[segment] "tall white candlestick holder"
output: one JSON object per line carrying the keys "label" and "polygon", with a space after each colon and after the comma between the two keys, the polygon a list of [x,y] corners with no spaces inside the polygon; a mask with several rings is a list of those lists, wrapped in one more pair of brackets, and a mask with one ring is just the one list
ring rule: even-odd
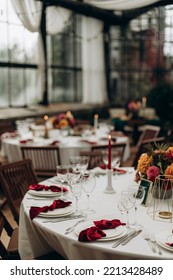
{"label": "tall white candlestick holder", "polygon": [[117,192],[113,189],[112,184],[112,171],[113,170],[109,169],[107,171],[107,186],[105,190],[103,191],[106,193],[111,193],[109,194],[114,193],[115,193]]}

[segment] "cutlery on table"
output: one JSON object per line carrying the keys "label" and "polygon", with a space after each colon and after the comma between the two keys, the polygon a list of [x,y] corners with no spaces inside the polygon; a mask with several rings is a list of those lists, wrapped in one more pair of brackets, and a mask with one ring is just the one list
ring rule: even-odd
{"label": "cutlery on table", "polygon": [[159,255],[162,255],[162,252],[159,246],[156,241],[154,234],[150,234],[150,239],[153,244],[154,244],[156,251],[158,251]]}
{"label": "cutlery on table", "polygon": [[135,231],[133,230],[129,232],[123,236],[118,239],[112,246],[112,248],[116,248],[118,246],[124,241],[129,238],[129,237],[135,233]]}
{"label": "cutlery on table", "polygon": [[141,229],[139,230],[134,230],[136,231],[125,240],[120,244],[123,245],[124,245],[131,241],[131,240],[139,234],[140,234],[142,230]]}
{"label": "cutlery on table", "polygon": [[67,228],[65,234],[68,234],[72,232],[76,226],[82,222],[86,221],[85,220],[84,218],[78,221],[73,225]]}
{"label": "cutlery on table", "polygon": [[76,219],[84,217],[81,215],[70,215],[72,216],[64,217],[54,218],[47,220],[47,219],[42,221],[42,223],[54,223],[64,221]]}
{"label": "cutlery on table", "polygon": [[148,244],[153,252],[156,253],[156,250],[154,245],[151,241],[148,233],[146,232],[143,233],[143,237],[148,243]]}

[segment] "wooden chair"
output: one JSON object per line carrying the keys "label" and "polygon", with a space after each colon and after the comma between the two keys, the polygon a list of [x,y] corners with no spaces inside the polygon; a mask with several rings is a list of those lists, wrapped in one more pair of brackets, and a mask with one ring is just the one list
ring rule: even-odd
{"label": "wooden chair", "polygon": [[148,144],[153,145],[151,146],[156,147],[156,144],[160,144],[165,143],[165,137],[160,137],[156,138],[149,139],[142,141],[136,153],[133,161],[132,166],[136,168],[138,163],[138,160],[141,154],[146,152],[147,150],[147,148]]}
{"label": "wooden chair", "polygon": [[61,163],[60,162],[59,147],[55,146],[22,146],[21,148],[23,159],[24,159],[28,158],[32,160],[33,166],[33,167],[38,178],[40,178],[45,179],[56,175],[56,166]]}
{"label": "wooden chair", "polygon": [[[0,257],[3,259],[8,260],[6,259],[15,260],[20,260],[20,256],[18,250],[18,227],[13,228],[1,210],[0,211]],[[2,233],[6,235],[6,239],[8,239],[7,245],[2,239]]]}
{"label": "wooden chair", "polygon": [[[120,165],[122,165],[123,158],[126,145],[126,143],[115,143],[111,145],[112,152],[113,151],[118,151],[120,155]],[[94,145],[96,146],[92,146],[91,150],[92,152],[96,152],[100,151],[102,153],[103,151],[107,151],[108,149],[108,145]]]}
{"label": "wooden chair", "polygon": [[145,125],[143,126],[142,127],[142,132],[140,136],[136,145],[137,148],[139,148],[140,144],[141,146],[142,141],[146,140],[151,139],[157,138],[159,134],[161,129],[160,126],[149,125]]}
{"label": "wooden chair", "polygon": [[[81,151],[80,154],[82,156],[88,156],[89,158],[89,162],[88,169],[92,169],[101,165],[102,164],[104,164],[102,152],[108,150],[108,145],[96,145],[91,148],[91,151]],[[123,157],[126,144],[124,143],[115,143],[117,144],[112,144],[112,151],[119,151],[120,153],[120,162],[121,160],[120,166],[122,163]]]}
{"label": "wooden chair", "polygon": [[[18,240],[19,232],[18,227],[17,225],[14,229],[2,211],[0,209],[0,258],[2,258],[4,260],[20,260],[21,258],[18,249]],[[51,252],[40,256],[34,259],[38,260],[64,260],[64,257],[63,257],[58,253],[54,251]],[[3,241],[5,240],[9,240],[7,242]],[[2,237],[3,234],[3,239]]]}
{"label": "wooden chair", "polygon": [[19,212],[20,204],[25,194],[28,190],[28,186],[31,184],[36,184],[38,181],[37,177],[35,173],[32,165],[32,161],[30,159],[26,159],[24,160],[23,160],[3,165],[0,166],[0,184],[4,192],[5,197],[6,195],[7,202],[11,211],[15,221],[19,224]]}

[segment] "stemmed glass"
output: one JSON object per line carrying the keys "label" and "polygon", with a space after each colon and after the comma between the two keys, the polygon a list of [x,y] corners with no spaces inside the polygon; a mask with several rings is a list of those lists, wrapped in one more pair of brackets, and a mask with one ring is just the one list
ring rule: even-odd
{"label": "stemmed glass", "polygon": [[134,206],[135,212],[135,218],[134,227],[137,228],[142,228],[142,225],[138,224],[137,217],[138,207],[142,202],[145,196],[145,189],[141,186],[135,185],[131,185],[133,186],[129,186],[129,199]]}
{"label": "stemmed glass", "polygon": [[67,176],[67,180],[69,187],[70,185],[71,192],[72,192],[74,196],[76,201],[75,214],[79,214],[80,212],[78,205],[78,202],[80,197],[82,193],[81,179],[82,179],[81,173],[78,168],[77,168],[75,164],[74,165],[70,165],[68,169]]}
{"label": "stemmed glass", "polygon": [[67,178],[68,168],[69,170],[68,165],[57,165],[56,168],[56,173],[58,181],[62,184],[61,189],[61,197],[62,199],[64,195],[63,188],[64,184],[67,183]]}
{"label": "stemmed glass", "polygon": [[70,164],[76,165],[76,169],[77,167],[83,176],[84,175],[88,167],[89,161],[89,157],[85,156],[70,156],[70,159],[69,157]]}
{"label": "stemmed glass", "polygon": [[[120,164],[120,156],[118,151],[112,151],[111,154],[111,165],[113,169],[116,168],[118,168]],[[106,166],[108,165],[108,151],[103,151],[102,153],[102,157],[103,161]]]}
{"label": "stemmed glass", "polygon": [[134,202],[132,202],[129,198],[129,190],[125,190],[121,192],[121,196],[120,200],[121,198],[121,203],[126,212],[127,218],[127,222],[126,227],[129,228],[129,210],[133,208],[134,204]]}
{"label": "stemmed glass", "polygon": [[89,174],[84,175],[82,179],[82,188],[86,194],[87,196],[87,207],[85,211],[84,209],[84,213],[88,215],[89,214],[95,213],[95,211],[94,210],[90,208],[90,196],[91,194],[94,190],[96,183],[96,179],[94,174],[90,172],[87,173]]}

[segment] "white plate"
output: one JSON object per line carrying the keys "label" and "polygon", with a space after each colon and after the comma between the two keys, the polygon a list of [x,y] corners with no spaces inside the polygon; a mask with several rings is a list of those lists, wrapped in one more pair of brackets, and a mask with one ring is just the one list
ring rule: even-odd
{"label": "white plate", "polygon": [[38,191],[34,190],[29,190],[28,193],[34,196],[45,197],[51,197],[60,196],[61,194],[61,192],[53,192],[50,190],[45,191],[45,190]]}
{"label": "white plate", "polygon": [[61,217],[69,215],[74,211],[74,207],[71,205],[69,206],[68,206],[64,208],[55,209],[52,211],[38,213],[40,214],[37,216],[44,217]]}
{"label": "white plate", "polygon": [[[108,241],[120,238],[121,237],[126,234],[126,227],[124,226],[119,226],[113,229],[102,230],[106,233],[106,236],[101,238],[102,239],[95,240],[98,241]],[[94,221],[86,221],[88,222],[81,223],[75,227],[75,230],[74,231],[78,236],[81,231],[93,226],[95,226],[96,225],[92,222]]]}
{"label": "white plate", "polygon": [[166,243],[170,242],[168,240],[168,235],[169,237],[172,233],[171,230],[168,230],[160,233],[156,236],[156,240],[159,245],[165,249],[169,250],[169,251],[173,252],[173,247],[170,246],[166,244]]}

